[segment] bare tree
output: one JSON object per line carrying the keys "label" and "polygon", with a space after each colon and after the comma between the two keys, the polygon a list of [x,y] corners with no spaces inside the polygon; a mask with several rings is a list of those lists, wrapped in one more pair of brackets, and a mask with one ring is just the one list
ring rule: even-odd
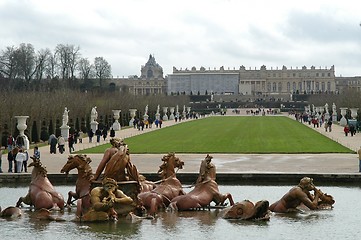
{"label": "bare tree", "polygon": [[17,74],[16,67],[17,69],[16,53],[16,49],[14,46],[8,47],[10,46],[6,47],[6,50],[2,51],[2,53],[0,57],[0,71],[5,78],[14,79],[16,78]]}
{"label": "bare tree", "polygon": [[58,65],[57,60],[55,52],[54,54],[50,54],[47,60],[45,69],[45,73],[52,79],[54,79],[57,75],[57,67]]}
{"label": "bare tree", "polygon": [[99,84],[101,88],[102,86],[102,82],[103,80],[111,77],[111,65],[102,57],[96,57],[94,62],[95,70],[95,74],[97,79],[99,79]]}
{"label": "bare tree", "polygon": [[39,50],[37,55],[36,62],[36,69],[35,76],[36,80],[40,80],[39,81],[43,79],[43,75],[45,74],[46,64],[48,60],[51,55],[51,51],[48,49],[42,49],[40,50]]}
{"label": "bare tree", "polygon": [[35,51],[33,45],[28,43],[29,44],[21,43],[19,47],[16,51],[16,56],[18,75],[27,81],[29,84],[32,78],[35,73]]}
{"label": "bare tree", "polygon": [[81,58],[79,61],[78,68],[80,76],[80,78],[86,81],[87,80],[94,76],[93,70],[94,72],[94,67],[87,58]]}
{"label": "bare tree", "polygon": [[55,50],[55,54],[59,62],[61,71],[61,75],[60,77],[65,80],[75,79],[75,72],[77,64],[77,61],[80,55],[79,56],[80,47],[75,47],[74,45],[70,45],[58,44]]}

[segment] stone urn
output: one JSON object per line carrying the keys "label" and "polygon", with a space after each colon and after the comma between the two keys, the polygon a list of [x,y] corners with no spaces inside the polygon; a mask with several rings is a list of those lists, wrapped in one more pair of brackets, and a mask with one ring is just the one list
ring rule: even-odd
{"label": "stone urn", "polygon": [[131,118],[129,122],[129,126],[133,126],[134,118],[135,118],[137,109],[129,109],[130,115]]}
{"label": "stone urn", "polygon": [[174,120],[175,116],[174,115],[175,107],[171,107],[169,108],[170,112],[169,120]]}
{"label": "stone urn", "polygon": [[168,119],[167,110],[168,112],[168,107],[162,107],[163,115],[163,119],[162,117],[163,121],[167,121]]}
{"label": "stone urn", "polygon": [[19,135],[21,136],[25,136],[24,131],[26,130],[27,126],[26,120],[30,117],[28,116],[15,116],[15,117],[17,120],[17,128],[19,131]]}
{"label": "stone urn", "polygon": [[347,119],[345,117],[348,108],[340,108],[341,118],[339,123],[341,126],[345,126],[347,123]]}
{"label": "stone urn", "polygon": [[356,119],[358,114],[359,113],[357,113],[359,108],[350,108],[351,114],[352,119]]}
{"label": "stone urn", "polygon": [[17,128],[19,131],[19,136],[23,138],[24,146],[23,146],[25,150],[29,150],[30,146],[30,143],[27,136],[25,135],[24,131],[26,130],[27,126],[26,120],[30,117],[28,116],[15,116],[15,117],[17,120]]}
{"label": "stone urn", "polygon": [[121,126],[119,122],[120,114],[121,110],[112,110],[114,121],[113,125],[112,126],[113,130],[117,131],[121,130]]}

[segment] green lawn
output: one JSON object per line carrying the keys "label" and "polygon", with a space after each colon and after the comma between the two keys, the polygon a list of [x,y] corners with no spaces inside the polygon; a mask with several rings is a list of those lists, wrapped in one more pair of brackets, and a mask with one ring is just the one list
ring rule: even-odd
{"label": "green lawn", "polygon": [[[170,127],[129,138],[124,141],[129,145],[131,153],[165,153],[169,152],[184,153],[288,153],[353,153],[353,151],[333,141],[308,127],[289,118],[280,116],[248,117],[210,117],[194,121],[187,122]],[[111,144],[106,144],[90,149],[85,150],[80,153],[102,153]]]}

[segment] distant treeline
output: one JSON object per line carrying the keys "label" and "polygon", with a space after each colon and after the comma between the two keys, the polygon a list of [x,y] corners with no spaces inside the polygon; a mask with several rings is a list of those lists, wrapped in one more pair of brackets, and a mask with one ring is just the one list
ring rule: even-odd
{"label": "distant treeline", "polygon": [[168,107],[178,105],[181,109],[184,105],[188,106],[189,102],[188,96],[167,96],[163,95],[151,96],[137,96],[119,92],[89,91],[85,92],[78,90],[62,89],[51,91],[10,91],[0,90],[0,101],[2,105],[0,113],[0,125],[1,145],[6,145],[6,137],[10,133],[17,137],[16,121],[15,116],[24,115],[29,116],[27,123],[28,126],[25,132],[31,142],[37,142],[46,140],[48,135],[52,133],[60,134],[60,127],[62,123],[62,116],[66,106],[69,111],[69,125],[72,131],[77,130],[86,132],[89,128],[91,109],[96,105],[98,113],[98,121],[101,126],[110,126],[113,122],[113,115],[112,110],[121,110],[121,115],[119,120],[122,126],[127,126],[130,119],[129,113],[129,109],[133,108],[137,109],[137,115],[140,119],[144,114],[146,104],[149,110],[148,115],[154,119],[156,111],[158,105]]}
{"label": "distant treeline", "polygon": [[7,84],[1,84],[0,89],[16,89],[39,90],[54,90],[65,87],[71,88],[75,88],[91,89],[95,86],[103,88],[103,80],[112,77],[111,66],[104,57],[95,57],[92,61],[87,58],[82,56],[79,46],[67,44],[58,44],[53,51],[47,48],[36,51],[31,43],[23,43],[18,46],[9,46],[2,50],[0,54],[0,78],[2,82]]}

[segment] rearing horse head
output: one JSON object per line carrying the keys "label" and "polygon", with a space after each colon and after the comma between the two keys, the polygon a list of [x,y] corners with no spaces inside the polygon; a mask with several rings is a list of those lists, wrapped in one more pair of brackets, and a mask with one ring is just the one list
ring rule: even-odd
{"label": "rearing horse head", "polygon": [[184,162],[177,157],[176,157],[174,153],[168,153],[168,154],[163,156],[161,160],[164,162],[162,163],[164,164],[160,165],[158,172],[162,178],[166,178],[171,176],[175,174],[175,168],[179,169],[183,169],[184,163]]}
{"label": "rearing horse head", "polygon": [[41,174],[44,177],[48,176],[47,175],[47,171],[45,166],[43,166],[39,158],[36,158],[31,156],[30,158],[33,159],[33,163],[32,161],[28,166],[29,167],[34,167],[33,171],[32,172],[32,178],[37,176]]}
{"label": "rearing horse head", "polygon": [[207,154],[204,160],[201,161],[200,169],[199,172],[199,176],[197,180],[197,184],[198,183],[209,180],[215,180],[216,178],[216,169],[215,165],[210,161],[214,158],[211,155]]}
{"label": "rearing horse head", "polygon": [[81,169],[86,169],[90,167],[89,164],[91,163],[91,159],[85,155],[78,155],[72,156],[74,155],[69,155],[67,162],[63,167],[60,172],[68,174],[71,170],[77,168],[78,170]]}

